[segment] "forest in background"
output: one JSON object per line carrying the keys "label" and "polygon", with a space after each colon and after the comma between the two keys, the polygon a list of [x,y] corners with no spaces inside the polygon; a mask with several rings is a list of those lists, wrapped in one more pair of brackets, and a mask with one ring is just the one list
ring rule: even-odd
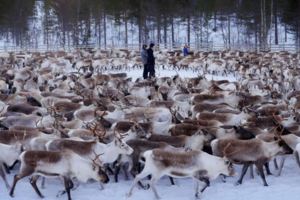
{"label": "forest in background", "polygon": [[42,46],[53,47],[66,47],[82,45],[89,45],[104,48],[113,46],[125,48],[137,47],[144,43],[154,42],[164,47],[177,47],[186,43],[197,49],[209,44],[220,44],[227,48],[234,47],[249,47],[267,49],[270,45],[291,44],[300,47],[300,0],[108,0],[9,0],[0,0],[0,46],[37,47]]}

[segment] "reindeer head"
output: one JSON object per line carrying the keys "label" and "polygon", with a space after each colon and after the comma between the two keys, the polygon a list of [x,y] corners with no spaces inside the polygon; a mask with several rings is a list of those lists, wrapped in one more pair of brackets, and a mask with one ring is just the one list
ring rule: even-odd
{"label": "reindeer head", "polygon": [[[274,134],[274,139],[277,143],[279,147],[281,147],[280,153],[285,154],[292,154],[293,152],[293,151],[289,146],[282,138],[282,136],[281,138],[283,131],[284,133],[284,129],[281,129],[281,125],[282,126],[280,123],[279,127],[276,128]],[[281,130],[279,133],[278,130]]]}
{"label": "reindeer head", "polygon": [[115,135],[114,144],[117,148],[119,152],[119,154],[123,154],[130,155],[133,153],[133,149],[119,138],[118,135]]}
{"label": "reindeer head", "polygon": [[149,133],[147,133],[147,132],[142,126],[140,123],[136,122],[136,120],[132,119],[129,121],[134,124],[131,126],[131,130],[132,132],[136,132],[137,135],[141,138],[147,138],[148,135],[149,137]]}
{"label": "reindeer head", "polygon": [[293,149],[291,149],[287,143],[280,137],[277,136],[277,138],[275,135],[274,139],[277,143],[278,145],[281,149],[280,148],[280,153],[278,154],[291,154],[293,153]]}

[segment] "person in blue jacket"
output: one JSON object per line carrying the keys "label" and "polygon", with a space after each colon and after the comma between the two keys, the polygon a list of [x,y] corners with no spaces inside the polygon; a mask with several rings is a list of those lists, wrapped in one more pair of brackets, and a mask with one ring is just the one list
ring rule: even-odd
{"label": "person in blue jacket", "polygon": [[189,55],[189,51],[188,46],[189,45],[185,44],[183,50],[183,54],[184,56],[188,56]]}

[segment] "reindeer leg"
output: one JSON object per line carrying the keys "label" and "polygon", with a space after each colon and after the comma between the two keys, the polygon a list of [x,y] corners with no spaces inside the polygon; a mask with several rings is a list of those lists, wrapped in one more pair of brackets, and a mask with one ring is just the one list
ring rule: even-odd
{"label": "reindeer leg", "polygon": [[221,174],[221,179],[223,183],[226,183],[226,176]]}
{"label": "reindeer leg", "polygon": [[105,167],[108,172],[112,175],[114,174],[114,171],[109,167],[111,166],[107,166]]}
{"label": "reindeer leg", "polygon": [[255,164],[263,181],[264,185],[264,186],[268,186],[267,182],[266,181],[264,172],[263,168],[263,164],[259,163],[257,163]]}
{"label": "reindeer leg", "polygon": [[[198,200],[200,198],[202,193],[204,192],[206,188],[210,186],[210,182],[208,178],[204,177],[201,177],[196,180],[198,180],[197,185],[195,196]],[[201,181],[205,183],[204,187],[199,191],[199,181]]]}
{"label": "reindeer leg", "polygon": [[269,163],[268,162],[264,164],[264,165],[266,169],[267,175],[272,175],[271,171],[270,173]]}
{"label": "reindeer leg", "polygon": [[253,179],[254,179],[254,170],[253,165],[250,165],[250,178]]}
{"label": "reindeer leg", "polygon": [[283,167],[285,162],[286,157],[282,156],[281,159],[279,169],[277,176],[280,176],[282,172]]}
{"label": "reindeer leg", "polygon": [[41,186],[42,189],[45,189],[45,184],[46,178],[44,177],[42,177]]}
{"label": "reindeer leg", "polygon": [[123,172],[124,170],[125,180],[129,180],[129,176],[127,168],[129,167],[125,167],[127,166],[123,164],[122,166]]}
{"label": "reindeer leg", "polygon": [[[77,189],[78,185],[77,187],[77,183],[75,188],[74,185],[74,184],[72,180],[70,179],[71,180],[67,183],[70,185],[68,185],[71,191],[72,189],[73,191]],[[67,192],[66,188],[65,190],[62,190],[57,193],[56,197],[59,197],[65,195]]]}
{"label": "reindeer leg", "polygon": [[241,175],[239,179],[236,183],[236,185],[238,185],[242,184],[243,179],[247,171],[250,164],[248,163],[244,164],[243,166]]}
{"label": "reindeer leg", "polygon": [[275,157],[274,160],[273,159],[275,169],[278,170],[279,169],[278,165],[277,160]]}
{"label": "reindeer leg", "polygon": [[143,189],[146,190],[150,188],[149,184],[144,185],[141,181],[138,181],[138,185]]}
{"label": "reindeer leg", "polygon": [[7,174],[10,174],[10,171],[8,166],[4,163],[3,162],[3,166]]}
{"label": "reindeer leg", "polygon": [[[149,184],[145,185],[139,180],[137,183],[139,187],[140,187],[145,190],[148,189],[149,189],[149,185],[147,185]],[[131,175],[134,177],[136,177],[137,176],[134,171],[131,171]]]}
{"label": "reindeer leg", "polygon": [[65,189],[67,193],[68,197],[68,200],[72,200],[71,197],[71,190],[73,186],[73,182],[71,181],[72,180],[66,177],[62,177],[64,178],[64,183]]}
{"label": "reindeer leg", "polygon": [[198,199],[200,198],[199,195],[200,197],[199,192],[199,184],[200,180],[194,177],[193,180],[194,178],[195,184],[195,198]]}
{"label": "reindeer leg", "polygon": [[[136,172],[141,172],[141,165],[139,161],[138,160],[138,155],[135,155],[133,152],[132,161],[132,167],[133,165],[131,172],[132,176],[135,177],[136,177],[136,173],[135,175]],[[147,184],[148,185],[143,185],[141,181],[140,180],[137,182],[140,187],[145,190],[148,189],[149,189],[149,185]]]}
{"label": "reindeer leg", "polygon": [[26,168],[22,170],[22,172],[17,175],[14,176],[14,179],[13,184],[10,191],[9,195],[12,197],[14,196],[14,193],[15,187],[18,181],[23,178],[32,174],[35,171],[31,168]]}
{"label": "reindeer leg", "polygon": [[36,176],[32,176],[30,179],[30,183],[34,189],[36,193],[37,193],[40,198],[44,198],[44,197],[38,188],[36,184],[37,181],[39,177],[38,175],[34,175]]}
{"label": "reindeer leg", "polygon": [[210,182],[208,178],[202,177],[204,178],[200,178],[201,181],[205,182],[206,185],[202,188],[200,192],[203,193],[204,192],[206,188],[210,186]]}
{"label": "reindeer leg", "polygon": [[173,178],[169,176],[169,178],[171,185],[175,185],[174,179]]}
{"label": "reindeer leg", "polygon": [[12,165],[8,167],[9,170],[13,170],[16,165],[17,163],[18,165],[19,161],[17,159]]}
{"label": "reindeer leg", "polygon": [[160,198],[156,189],[155,184],[155,183],[160,179],[153,176],[152,177],[150,181],[150,186],[152,190],[154,193],[155,197],[157,200],[160,199]]}
{"label": "reindeer leg", "polygon": [[4,181],[5,184],[7,189],[11,188],[10,187],[8,182],[7,181],[5,172],[3,168],[3,164],[1,162],[0,165],[0,175]]}
{"label": "reindeer leg", "polygon": [[140,180],[146,177],[150,174],[147,170],[144,169],[140,174],[136,175],[136,176],[131,187],[129,191],[126,195],[128,197],[132,196],[132,193],[134,188],[139,181],[140,183]]}
{"label": "reindeer leg", "polygon": [[119,164],[117,164],[116,166],[115,164],[114,177],[116,184],[118,181],[118,176],[120,171],[120,167],[121,168]]}

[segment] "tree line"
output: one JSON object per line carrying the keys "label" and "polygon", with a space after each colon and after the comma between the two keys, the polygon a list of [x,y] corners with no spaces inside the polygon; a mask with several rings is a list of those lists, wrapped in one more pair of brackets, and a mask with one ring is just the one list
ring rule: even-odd
{"label": "tree line", "polygon": [[290,41],[300,47],[300,0],[189,0],[62,0],[11,0],[9,1],[0,1],[0,35],[2,43],[13,44],[18,46],[35,45],[54,45],[59,46],[94,45],[105,47],[112,45],[126,47],[133,45],[138,45],[152,41],[166,47],[177,46],[183,43],[200,47],[211,42],[220,42],[227,47],[238,45],[251,46],[266,48],[271,44],[281,44]]}

